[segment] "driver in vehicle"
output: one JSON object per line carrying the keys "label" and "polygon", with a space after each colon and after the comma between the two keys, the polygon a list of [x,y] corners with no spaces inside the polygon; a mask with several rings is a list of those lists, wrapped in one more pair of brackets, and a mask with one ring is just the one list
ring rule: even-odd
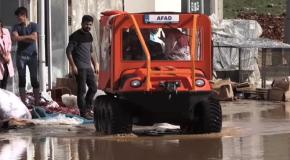
{"label": "driver in vehicle", "polygon": [[[128,60],[144,60],[147,58],[146,57],[141,44],[136,34],[135,30],[129,30],[131,31],[127,31],[123,32],[123,59]],[[151,59],[154,60],[164,60],[165,56],[163,50],[164,43],[160,38],[157,42],[156,31],[156,29],[142,29],[142,31],[141,31],[147,46],[151,55]]]}

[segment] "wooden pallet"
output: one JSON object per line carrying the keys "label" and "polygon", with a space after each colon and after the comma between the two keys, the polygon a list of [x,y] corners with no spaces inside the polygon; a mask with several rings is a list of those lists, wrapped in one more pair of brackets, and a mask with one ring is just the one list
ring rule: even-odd
{"label": "wooden pallet", "polygon": [[262,100],[268,100],[269,98],[268,97],[269,93],[269,89],[263,88],[258,88],[256,89],[257,99]]}
{"label": "wooden pallet", "polygon": [[268,95],[269,89],[259,88],[255,89],[251,88],[246,89],[248,88],[244,88],[242,89],[237,89],[238,94],[239,93],[242,93],[244,98],[247,99],[253,99],[264,100],[268,100]]}

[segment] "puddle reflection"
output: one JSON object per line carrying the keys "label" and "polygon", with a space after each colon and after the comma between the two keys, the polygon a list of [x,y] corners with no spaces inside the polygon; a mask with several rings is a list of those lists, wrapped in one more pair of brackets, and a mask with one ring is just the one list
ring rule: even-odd
{"label": "puddle reflection", "polygon": [[223,118],[224,122],[221,134],[199,135],[170,135],[155,137],[146,136],[144,137],[116,136],[100,137],[96,136],[93,129],[89,127],[85,128],[75,128],[69,129],[51,127],[46,129],[39,128],[15,131],[1,134],[0,141],[0,160],[48,160],[52,159],[61,160],[117,160],[121,159],[132,160],[158,160],[162,159],[171,160],[239,160],[243,159],[268,160],[290,160],[290,115],[290,104],[248,102],[244,103],[227,103],[223,107]]}
{"label": "puddle reflection", "polygon": [[222,143],[221,138],[212,138],[208,139],[204,138],[200,139],[178,140],[163,140],[159,139],[145,140],[139,139],[127,141],[122,141],[93,139],[72,139],[54,138],[32,139],[26,138],[28,139],[13,139],[0,141],[0,146],[1,152],[0,157],[5,160],[14,159],[20,160],[33,159],[40,160],[57,159],[61,159],[65,160],[69,159],[74,160],[95,160],[99,159],[106,160],[115,160],[119,159],[134,160],[138,159],[143,160],[165,159],[170,160],[176,159],[189,160],[196,159],[200,160],[215,159],[222,159]]}
{"label": "puddle reflection", "polygon": [[1,140],[0,143],[0,160],[18,160],[23,159],[24,155],[25,153],[26,155],[27,149],[28,147],[31,142],[31,139],[29,138],[16,138],[12,140]]}
{"label": "puddle reflection", "polygon": [[99,159],[104,160],[116,160],[120,159],[133,160],[161,160],[159,159],[174,160],[178,159],[187,160],[212,160],[253,159],[257,160],[261,159],[270,160],[274,159],[285,160],[290,159],[290,140],[289,142],[290,134],[282,134],[278,135],[250,136],[249,137],[221,138],[206,137],[174,139],[150,138],[147,139],[139,138],[127,140],[122,140],[122,138],[118,138],[118,140],[90,139],[60,138],[40,138],[36,139],[32,138],[18,138],[7,140],[0,140],[0,160],[25,160],[29,159],[42,160],[48,160],[52,159],[63,160],[95,160]]}

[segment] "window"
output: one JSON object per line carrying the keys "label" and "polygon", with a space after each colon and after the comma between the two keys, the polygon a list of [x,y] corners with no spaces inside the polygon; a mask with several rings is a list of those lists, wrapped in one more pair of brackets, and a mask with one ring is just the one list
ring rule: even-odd
{"label": "window", "polygon": [[195,60],[197,61],[201,61],[203,57],[201,56],[203,56],[202,53],[203,53],[202,50],[202,39],[203,41],[202,36],[202,29],[199,29],[196,33],[196,49]]}
{"label": "window", "polygon": [[[190,47],[191,33],[189,29],[177,28],[142,28],[141,31],[147,46],[151,55],[151,60],[176,60],[187,61],[191,60]],[[140,42],[134,29],[129,28],[123,30],[123,60],[145,60],[146,56],[143,50]]]}
{"label": "window", "polygon": [[104,70],[109,71],[110,67],[111,53],[111,39],[112,35],[111,30],[109,27],[104,27],[100,29],[100,31],[102,36],[100,37],[101,49],[100,56],[100,60],[103,62],[99,64],[103,65],[101,66],[103,69]]}

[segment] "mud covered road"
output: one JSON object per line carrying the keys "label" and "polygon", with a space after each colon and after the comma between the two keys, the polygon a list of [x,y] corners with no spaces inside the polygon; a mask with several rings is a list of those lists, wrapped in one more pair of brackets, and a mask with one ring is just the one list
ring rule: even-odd
{"label": "mud covered road", "polygon": [[175,130],[166,134],[151,134],[151,127],[135,127],[135,132],[140,134],[109,136],[101,136],[95,133],[93,125],[75,126],[38,126],[31,128],[12,130],[0,133],[0,160],[24,160],[28,159],[43,160],[88,160],[124,160],[158,160],[162,159],[167,160],[249,160],[290,160],[290,103],[282,103],[240,100],[240,101],[222,103],[223,113],[223,127],[222,132],[218,134],[196,135],[180,135]]}

